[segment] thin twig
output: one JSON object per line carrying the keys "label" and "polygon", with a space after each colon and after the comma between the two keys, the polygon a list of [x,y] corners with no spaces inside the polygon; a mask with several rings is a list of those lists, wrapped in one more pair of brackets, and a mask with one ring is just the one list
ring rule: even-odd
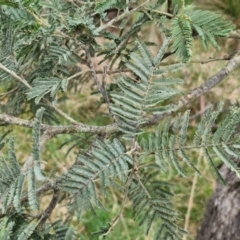
{"label": "thin twig", "polygon": [[[114,74],[116,74],[124,72],[132,72],[132,70],[128,69],[121,69],[117,70],[109,70],[107,71],[107,75]],[[103,72],[100,70],[95,72],[98,74],[101,74]]]}
{"label": "thin twig", "polygon": [[117,53],[118,54],[120,54],[120,51],[124,49],[124,45],[127,44],[128,41],[130,37],[131,36],[127,37],[122,41],[121,42],[114,51],[113,54],[110,59],[112,61],[110,66],[110,70],[111,69],[114,63],[118,57]]}
{"label": "thin twig", "polygon": [[52,212],[56,206],[57,205],[60,193],[60,191],[56,189],[54,189],[53,195],[51,201],[48,206],[42,214],[41,219],[40,217],[39,225],[42,225],[50,216]]}
{"label": "thin twig", "polygon": [[105,91],[106,91],[105,87],[107,74],[108,70],[108,62],[103,68],[102,82],[102,86]]}
{"label": "thin twig", "polygon": [[[116,74],[124,72],[132,72],[132,70],[125,68],[121,69],[108,70],[106,73],[106,75]],[[69,81],[83,74],[92,71],[89,69],[85,69],[73,75],[66,79]],[[103,71],[101,70],[95,70],[96,74],[103,74]]]}
{"label": "thin twig", "polygon": [[140,185],[143,189],[149,199],[151,199],[151,196],[142,182],[138,174],[136,173],[133,174],[136,176],[136,177]]}
{"label": "thin twig", "polygon": [[[163,12],[158,10],[151,10],[152,11],[161,15],[166,16],[171,18],[173,18],[174,16],[174,15],[166,12]],[[150,9],[149,9],[150,10]]]}
{"label": "thin twig", "polygon": [[78,124],[80,123],[78,122],[69,116],[61,110],[55,106],[51,104],[51,102],[44,98],[43,97],[44,102],[48,104],[47,105],[60,115],[73,124],[79,125]]}
{"label": "thin twig", "polygon": [[198,63],[205,64],[211,62],[222,61],[226,61],[231,59],[231,56],[225,56],[221,58],[213,58],[208,60],[200,61],[194,60],[196,61],[192,61],[189,63]]}
{"label": "thin twig", "polygon": [[67,77],[67,81],[69,81],[81,75],[90,71],[89,69],[85,69],[87,70],[83,70],[73,75],[68,78]]}
{"label": "thin twig", "polygon": [[27,81],[19,76],[13,71],[9,69],[0,63],[0,69],[1,69],[6,72],[8,73],[17,80],[21,82],[23,84],[28,88],[30,89],[32,88]]}
{"label": "thin twig", "polygon": [[190,116],[189,120],[192,120],[199,116],[203,114],[209,109],[210,105],[208,105],[202,110],[201,110],[195,114]]}
{"label": "thin twig", "polygon": [[108,97],[108,94],[106,88],[106,79],[108,71],[108,64],[110,63],[108,63],[104,66],[103,70],[102,83],[102,88],[104,92],[106,97],[107,97],[107,102],[108,110],[111,116],[115,123],[116,121],[117,123],[117,120],[115,116],[112,112],[110,106],[110,101]]}
{"label": "thin twig", "polygon": [[221,70],[213,76],[211,77],[205,82],[200,86],[194,89],[186,95],[183,96],[178,102],[178,107],[180,107],[189,103],[194,99],[195,99],[207,92],[219,83],[224,79],[236,68],[240,65],[240,51],[238,52],[237,52]]}
{"label": "thin twig", "polygon": [[95,84],[97,87],[99,91],[99,92],[103,94],[102,92],[102,88],[99,80],[96,73],[92,59],[90,53],[88,44],[85,49],[85,51],[88,67],[89,67],[93,77]]}
{"label": "thin twig", "polygon": [[95,84],[97,87],[100,93],[101,93],[104,100],[107,105],[108,109],[109,112],[111,116],[113,116],[111,112],[110,106],[110,102],[105,86],[105,78],[108,67],[108,65],[105,66],[107,67],[103,70],[106,72],[103,72],[103,81],[101,84],[95,70],[95,68],[90,54],[89,47],[87,45],[85,49],[87,62],[93,77]]}
{"label": "thin twig", "polygon": [[16,91],[19,87],[19,86],[16,87],[7,92],[1,93],[0,96],[1,99],[6,96]]}
{"label": "thin twig", "polygon": [[133,9],[129,11],[126,11],[122,14],[114,18],[110,21],[96,29],[94,33],[97,34],[103,30],[113,25],[114,23],[119,21],[123,19],[137,11],[138,11],[150,1],[151,0],[148,0],[146,1],[140,5]]}
{"label": "thin twig", "polygon": [[[206,60],[193,60],[185,64],[193,64],[197,63],[204,64],[217,61],[225,61],[230,60],[232,55],[228,55],[230,56],[225,56],[221,58],[213,58]],[[176,64],[182,63],[178,61],[172,61],[170,62],[163,62],[160,64],[160,68],[162,66],[166,66]]]}

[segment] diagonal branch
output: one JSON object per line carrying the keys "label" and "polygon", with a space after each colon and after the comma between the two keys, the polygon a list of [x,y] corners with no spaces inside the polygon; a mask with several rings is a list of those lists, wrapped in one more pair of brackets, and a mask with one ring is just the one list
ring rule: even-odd
{"label": "diagonal branch", "polygon": [[172,105],[172,109],[175,109],[167,112],[163,112],[162,114],[155,115],[149,119],[147,123],[144,125],[152,125],[158,122],[165,117],[177,111],[182,107],[188,104],[197,98],[209,91],[223,80],[234,70],[240,65],[240,51],[239,49],[232,57],[224,67],[217,73],[209,78],[208,80],[198,87],[192,90],[188,93],[180,98],[177,103]]}
{"label": "diagonal branch", "polygon": [[57,204],[59,199],[60,191],[56,189],[54,189],[53,195],[51,200],[48,206],[45,210],[41,215],[41,217],[38,225],[40,226],[41,225],[49,218],[52,212],[53,211]]}
{"label": "diagonal branch", "polygon": [[30,89],[32,88],[27,81],[19,76],[13,71],[9,69],[0,63],[0,69],[1,69],[9,74],[14,78],[20,82],[28,88]]}
{"label": "diagonal branch", "polygon": [[114,18],[110,21],[96,29],[94,33],[96,35],[103,30],[113,25],[114,23],[126,18],[128,16],[138,11],[149,2],[151,1],[149,0],[146,1],[140,5],[133,9],[129,11],[126,11],[122,14]]}
{"label": "diagonal branch", "polygon": [[[102,95],[106,104],[107,104],[108,108],[109,109],[110,109],[109,106],[110,102],[105,88],[103,85],[104,83],[101,84],[99,80],[96,72],[94,66],[90,53],[89,49],[89,45],[88,47],[87,45],[85,50],[87,62],[92,74],[95,84],[97,87],[99,91]],[[106,73],[103,73],[103,75],[106,75]],[[107,70],[106,68],[105,72]]]}
{"label": "diagonal branch", "polygon": [[186,95],[181,98],[178,103],[178,106],[181,107],[184,105],[186,105],[192,101],[210,90],[215,86],[221,82],[223,80],[234,70],[240,65],[240,51],[238,51],[228,62],[220,71],[211,77],[205,82],[200,86],[196,88],[191,91]]}

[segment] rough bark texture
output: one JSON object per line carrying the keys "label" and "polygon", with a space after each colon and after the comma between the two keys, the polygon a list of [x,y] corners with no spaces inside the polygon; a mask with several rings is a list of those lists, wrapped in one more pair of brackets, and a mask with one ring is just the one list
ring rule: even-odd
{"label": "rough bark texture", "polygon": [[[214,193],[209,201],[203,218],[202,223],[198,231],[197,240],[240,240],[240,179],[237,178],[235,174],[228,169],[224,164],[220,169],[221,175],[228,181],[228,185],[224,187],[218,184],[216,189]],[[237,165],[240,166],[240,164]]]}

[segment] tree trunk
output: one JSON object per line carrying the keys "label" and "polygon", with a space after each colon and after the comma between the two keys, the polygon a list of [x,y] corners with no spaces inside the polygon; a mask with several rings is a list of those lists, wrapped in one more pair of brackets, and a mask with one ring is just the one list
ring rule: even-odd
{"label": "tree trunk", "polygon": [[[226,180],[228,184],[226,186],[222,186],[218,184],[216,189],[208,203],[206,209],[201,225],[199,228],[196,240],[240,240],[240,179],[237,178],[235,173],[232,172],[223,164],[219,171]],[[237,165],[240,167],[240,164]]]}

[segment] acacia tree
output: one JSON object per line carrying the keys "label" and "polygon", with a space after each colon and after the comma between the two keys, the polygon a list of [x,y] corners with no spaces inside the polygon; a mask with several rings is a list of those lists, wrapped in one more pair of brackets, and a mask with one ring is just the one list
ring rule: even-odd
{"label": "acacia tree", "polygon": [[[219,182],[225,185],[225,180],[218,171],[213,160],[214,154],[233,172],[239,177],[238,167],[232,158],[239,158],[239,138],[233,133],[240,119],[240,107],[232,106],[224,119],[219,122],[218,117],[224,107],[222,101],[215,107],[211,105],[196,128],[193,139],[187,139],[190,111],[180,114],[181,108],[210,90],[228,76],[240,63],[240,56],[238,52],[222,59],[227,61],[226,65],[202,84],[189,92],[183,93],[177,86],[185,83],[173,73],[186,66],[191,61],[193,40],[200,38],[205,49],[210,44],[218,50],[217,37],[239,37],[238,32],[234,31],[234,25],[213,12],[200,10],[192,6],[185,6],[184,1],[181,7],[173,6],[170,0],[166,12],[161,11],[164,0],[129,1],[121,0],[80,1],[76,0],[69,1],[59,0],[50,1],[36,0],[9,1],[0,1],[1,9],[1,36],[0,73],[1,89],[6,89],[2,96],[0,120],[6,125],[17,125],[32,129],[32,147],[26,160],[19,162],[14,149],[14,139],[9,132],[2,131],[1,148],[8,142],[8,156],[1,156],[1,166],[0,191],[1,195],[0,235],[2,239],[75,239],[77,234],[70,222],[75,215],[80,219],[83,211],[99,208],[105,211],[101,200],[109,188],[113,188],[121,192],[123,196],[119,213],[111,222],[97,232],[99,236],[104,237],[111,234],[121,215],[128,199],[132,202],[132,209],[136,220],[141,225],[146,224],[146,234],[155,230],[155,239],[181,239],[186,232],[179,225],[179,214],[174,209],[169,183],[161,180],[161,173],[171,171],[171,165],[182,177],[186,177],[186,164],[200,175],[199,171],[188,154],[189,150],[196,148],[206,159]],[[98,101],[105,105],[112,123],[105,126],[92,126],[74,119],[60,108],[57,96],[67,96],[71,98],[72,88],[83,84],[87,81],[92,81],[101,97]],[[53,175],[43,169],[41,155],[47,142],[57,135],[87,133],[91,135],[91,141],[85,150],[80,151],[75,161],[66,172]],[[154,56],[150,53],[151,43],[145,42],[141,33],[143,28],[151,23],[156,25],[165,41]],[[49,221],[50,216],[62,203],[68,204],[68,212],[65,219]],[[46,195],[51,195],[51,202],[40,212],[39,198]],[[96,60],[103,64],[103,68],[100,72],[95,67]],[[172,55],[179,63],[172,64],[166,60]],[[157,126],[153,132],[148,126]],[[217,123],[217,130],[211,130]],[[155,221],[154,228],[150,228]]]}

